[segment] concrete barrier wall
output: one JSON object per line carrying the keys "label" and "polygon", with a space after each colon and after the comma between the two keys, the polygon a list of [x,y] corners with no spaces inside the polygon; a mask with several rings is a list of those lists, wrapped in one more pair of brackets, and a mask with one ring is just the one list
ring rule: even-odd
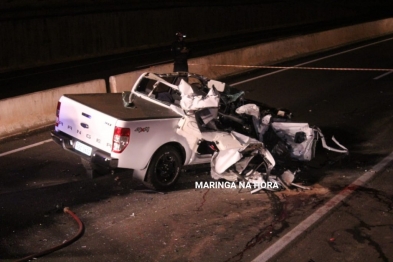
{"label": "concrete barrier wall", "polygon": [[59,99],[63,94],[82,93],[105,93],[106,89],[105,80],[101,79],[56,88],[24,95],[2,100],[0,100],[0,139],[6,138],[6,137],[26,132],[53,124],[54,125],[56,117],[55,115],[57,103]]}
{"label": "concrete barrier wall", "polygon": [[[189,61],[189,71],[193,73],[201,74],[213,79],[218,79],[233,74],[251,69],[244,67],[228,67],[212,66],[216,65],[265,65],[287,60],[321,51],[339,47],[344,45],[361,41],[393,33],[393,18],[389,18],[372,22],[340,28],[302,36],[293,37],[276,41],[225,52],[219,53],[213,55],[191,59]],[[110,88],[111,92],[116,92],[129,91],[134,83],[140,75],[142,71],[136,71],[118,75],[112,76],[110,80]],[[144,71],[160,73],[172,72],[173,64],[165,64],[152,67]]]}
{"label": "concrete barrier wall", "polygon": [[[250,69],[239,67],[220,67],[211,65],[264,65],[286,60],[320,51],[338,47],[347,44],[381,36],[393,33],[393,18],[381,20],[303,36],[294,37],[235,50],[189,60],[189,65],[190,72],[201,74],[214,79],[218,79],[226,76]],[[106,93],[105,81],[101,79],[52,89],[7,99],[0,101],[0,139],[53,124],[55,120],[55,113],[57,102],[62,94],[79,93]],[[113,76],[109,78],[110,90],[114,93],[131,90],[132,86],[143,71],[162,73],[171,72],[173,68],[172,63],[152,67],[146,70],[140,70]]]}

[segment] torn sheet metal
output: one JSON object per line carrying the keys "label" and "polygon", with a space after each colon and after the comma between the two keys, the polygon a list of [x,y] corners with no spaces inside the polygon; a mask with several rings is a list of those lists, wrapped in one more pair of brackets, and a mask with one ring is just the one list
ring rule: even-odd
{"label": "torn sheet metal", "polygon": [[231,166],[235,163],[241,159],[242,155],[235,149],[230,149],[228,150],[221,151],[219,152],[215,152],[212,158],[211,163],[211,177],[216,180],[223,179],[234,182],[238,181],[239,177],[238,174],[228,168]]}
{"label": "torn sheet metal", "polygon": [[[342,145],[333,137],[332,139],[340,149],[327,146],[324,136],[319,128],[315,127],[310,127],[308,123],[295,123],[286,121],[280,122],[275,122],[272,118],[271,114],[261,116],[260,109],[256,104],[247,104],[236,108],[236,114],[246,114],[252,116],[253,125],[260,141],[264,142],[264,135],[269,128],[271,127],[284,144],[289,151],[292,158],[301,161],[309,161],[313,159],[315,155],[315,146],[317,141],[321,138],[322,145],[325,149],[339,153],[343,153],[348,154],[348,149]],[[278,110],[277,115],[280,116],[284,116],[286,112]]]}
{"label": "torn sheet metal", "polygon": [[253,125],[256,130],[256,132],[260,141],[263,141],[263,136],[268,129],[270,124],[271,118],[271,114],[266,115],[262,117],[260,115],[260,110],[258,106],[254,104],[247,104],[237,108],[235,112],[238,114],[246,114],[252,116]]}
{"label": "torn sheet metal", "polygon": [[[219,151],[214,154],[212,158],[211,164],[212,168],[211,168],[214,173],[214,177],[212,178],[223,176],[228,169],[232,166],[236,164],[245,157],[244,155],[248,156],[254,152],[257,153],[259,148],[263,146],[262,143],[254,139],[245,137],[245,136],[235,132],[228,133],[222,132],[210,132],[208,133],[202,133],[202,138],[215,143]],[[242,172],[246,167],[239,167],[235,169],[237,175],[240,175],[239,168]],[[242,161],[239,165],[246,163]]]}
{"label": "torn sheet metal", "polygon": [[320,138],[321,138],[323,148],[327,149],[328,150],[340,153],[343,153],[348,154],[348,149],[339,143],[334,137],[333,135],[332,140],[334,143],[342,149],[338,149],[328,146],[327,147],[326,141],[324,137],[324,136],[319,128],[315,128],[315,129],[318,133]]}
{"label": "torn sheet metal", "polygon": [[248,104],[241,106],[236,109],[236,113],[239,114],[245,114],[250,115],[257,119],[260,119],[260,110],[258,106],[254,104]]}
{"label": "torn sheet metal", "polygon": [[[179,122],[177,133],[185,137],[194,153],[202,140],[214,142],[217,149],[214,153],[211,160],[211,175],[213,179],[224,179],[230,181],[235,181],[253,179],[256,181],[260,181],[262,177],[255,178],[255,174],[260,174],[256,169],[262,166],[266,168],[265,172],[269,174],[274,165],[274,160],[270,153],[264,147],[263,143],[256,139],[234,131],[230,132],[221,130],[212,130],[201,132],[200,125],[205,125],[216,120],[220,97],[218,90],[224,90],[225,84],[215,81],[216,82],[208,81],[209,91],[205,96],[197,94],[196,90],[191,87],[186,81],[181,80],[178,90],[181,94],[180,107],[188,112]],[[243,177],[241,175],[248,167],[256,154],[260,154],[259,163],[256,164],[256,168],[252,169],[247,176]],[[198,123],[196,116],[200,118],[202,123]],[[253,110],[259,110],[255,106]],[[209,108],[209,111],[204,110]]]}
{"label": "torn sheet metal", "polygon": [[309,161],[313,159],[315,155],[315,145],[318,140],[321,139],[323,148],[334,152],[348,154],[348,149],[341,145],[333,136],[332,140],[341,148],[339,149],[327,146],[324,136],[319,128],[315,127],[311,128],[307,123],[276,122],[271,124],[272,127],[275,132],[288,147],[292,158],[302,161]]}
{"label": "torn sheet metal", "polygon": [[209,80],[207,83],[208,88],[213,89],[213,88],[219,91],[220,92],[224,92],[225,88],[225,83],[215,80]]}
{"label": "torn sheet metal", "polygon": [[290,149],[290,153],[291,157],[297,159],[301,161],[309,161],[314,157],[315,153],[315,149],[314,142],[315,144],[314,130],[306,123],[302,123],[276,122],[271,124],[271,125],[277,136],[281,138],[286,144]]}
{"label": "torn sheet metal", "polygon": [[191,86],[186,82],[182,79],[179,85],[179,90],[181,94],[181,98],[180,105],[183,109],[188,111],[191,110],[199,110],[203,108],[211,108],[213,107],[218,108],[219,102],[219,95],[217,91],[214,87],[210,89],[207,95],[205,96],[200,95],[196,95]]}

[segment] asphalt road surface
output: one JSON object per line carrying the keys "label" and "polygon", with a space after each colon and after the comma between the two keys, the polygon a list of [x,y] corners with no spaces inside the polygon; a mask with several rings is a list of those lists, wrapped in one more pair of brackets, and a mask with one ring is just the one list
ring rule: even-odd
{"label": "asphalt road surface", "polygon": [[[393,239],[393,195],[390,157],[380,167],[379,163],[393,151],[393,140],[391,136],[393,109],[392,75],[389,71],[364,69],[393,69],[393,38],[386,37],[288,62],[279,66],[296,66],[326,68],[331,70],[302,69],[258,70],[226,81],[246,92],[246,96],[273,106],[291,109],[297,122],[306,122],[321,128],[329,142],[332,135],[351,152],[347,157],[318,148],[317,157],[305,165],[297,175],[297,182],[312,187],[310,191],[293,189],[274,193],[262,191],[252,195],[248,189],[195,189],[195,182],[211,181],[209,173],[204,170],[189,170],[184,173],[175,190],[166,193],[147,190],[127,172],[118,172],[92,180],[88,180],[79,158],[66,153],[51,141],[48,130],[2,142],[0,146],[0,261],[11,261],[58,246],[73,237],[78,232],[78,226],[71,216],[61,211],[66,205],[80,218],[85,227],[83,236],[70,245],[43,257],[43,261],[261,261],[268,259],[275,261],[390,261],[393,257],[392,243]],[[366,183],[348,187],[357,179],[367,175],[370,179]],[[291,241],[285,241],[295,234],[298,225],[303,225],[300,236]],[[330,210],[311,223],[307,221],[319,214],[324,207]],[[334,206],[331,201],[344,193],[349,195]]]}

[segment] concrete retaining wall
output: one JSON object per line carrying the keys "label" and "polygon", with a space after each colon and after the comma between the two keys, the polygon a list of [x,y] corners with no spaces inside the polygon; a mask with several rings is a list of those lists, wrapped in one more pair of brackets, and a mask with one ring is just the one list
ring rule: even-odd
{"label": "concrete retaining wall", "polygon": [[32,130],[54,124],[56,117],[55,115],[57,103],[59,99],[63,94],[82,93],[105,93],[106,89],[105,80],[101,79],[92,81],[80,83],[33,93],[2,100],[0,100],[0,139],[10,136],[31,131]]}
{"label": "concrete retaining wall", "polygon": [[[229,67],[211,66],[214,65],[265,65],[287,60],[317,52],[330,49],[357,42],[393,33],[393,18],[380,20],[321,32],[308,35],[293,37],[273,42],[248,47],[189,60],[189,71],[193,73],[201,74],[213,79],[217,79],[249,69],[240,67]],[[112,76],[110,80],[110,88],[111,92],[116,92],[129,91],[136,80],[143,71],[134,71],[128,73]],[[171,72],[173,67],[171,63],[158,66],[150,67],[147,71],[151,72],[162,73]]]}

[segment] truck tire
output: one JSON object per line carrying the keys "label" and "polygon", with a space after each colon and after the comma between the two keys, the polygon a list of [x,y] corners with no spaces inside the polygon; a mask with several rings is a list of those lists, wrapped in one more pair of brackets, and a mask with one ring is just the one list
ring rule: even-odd
{"label": "truck tire", "polygon": [[176,148],[168,145],[163,147],[156,151],[151,160],[146,174],[146,178],[144,184],[148,187],[152,189],[159,190],[166,190],[172,188],[178,180],[182,166],[182,158],[180,154]]}

